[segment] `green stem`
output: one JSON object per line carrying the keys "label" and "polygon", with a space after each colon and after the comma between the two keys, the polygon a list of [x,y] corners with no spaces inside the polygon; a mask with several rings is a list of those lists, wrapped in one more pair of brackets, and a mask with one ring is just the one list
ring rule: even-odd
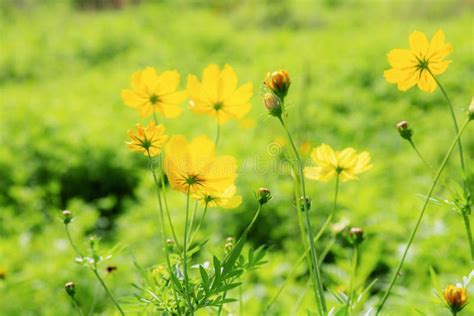
{"label": "green stem", "polygon": [[[198,205],[198,200],[196,200],[195,203],[193,210],[189,227],[189,231],[187,232],[187,236],[189,237],[191,236],[194,224],[197,211]],[[188,238],[188,246],[190,246],[191,245],[190,238]]]}
{"label": "green stem", "polygon": [[333,207],[331,211],[325,222],[316,236],[315,240],[319,240],[319,239],[322,235],[331,222],[335,214],[337,207],[338,196],[340,177],[338,172],[336,179],[335,193],[334,198]]}
{"label": "green stem", "polygon": [[77,255],[82,259],[85,257],[82,254],[75,245],[69,231],[69,228],[68,224],[65,224],[65,229],[69,242],[76,254]]}
{"label": "green stem", "polygon": [[71,298],[73,302],[73,304],[75,308],[76,309],[78,314],[81,316],[83,316],[83,314],[81,308],[80,308],[78,303],[75,297],[76,296],[71,296]]}
{"label": "green stem", "polygon": [[471,255],[471,260],[473,264],[474,262],[474,247],[472,233],[469,216],[469,214],[463,213],[462,215],[466,231],[468,241],[470,249]]}
{"label": "green stem", "polygon": [[[160,192],[160,186],[154,167],[153,169],[152,159],[148,151],[148,153],[150,170],[153,176],[155,186],[159,209],[160,217],[160,232],[162,244],[163,249],[164,249],[167,266],[170,274],[174,273],[172,267],[170,259],[168,250],[166,246],[165,227],[165,221],[164,216],[163,205]],[[179,301],[176,289],[174,283],[172,282],[173,295],[174,295],[178,312],[180,313]],[[179,247],[177,243],[175,244]]]}
{"label": "green stem", "polygon": [[242,316],[243,314],[243,288],[242,290],[243,286],[241,284],[239,287],[239,315]]}
{"label": "green stem", "polygon": [[[287,134],[287,136],[292,148],[294,156],[297,161],[297,171],[299,175],[299,180],[301,187],[301,191],[303,199],[303,210],[305,214],[305,218],[307,233],[309,241],[311,252],[310,250],[312,266],[314,270],[315,281],[317,285],[318,295],[322,313],[323,315],[327,315],[327,310],[321,278],[319,267],[318,260],[311,223],[309,215],[309,211],[307,208],[306,197],[307,199],[306,191],[303,168],[302,162],[296,146],[290,133],[287,125],[282,117],[279,117],[280,121],[284,128]],[[301,212],[301,208],[296,211]]]}
{"label": "green stem", "polygon": [[219,141],[220,133],[220,127],[219,116],[217,116],[217,131],[215,141],[215,145],[216,149]]}
{"label": "green stem", "polygon": [[189,279],[187,269],[187,235],[188,229],[189,215],[190,193],[190,187],[189,185],[187,192],[186,204],[185,225],[184,233],[183,246],[183,263],[185,287],[185,293],[189,309],[191,314],[194,315],[194,311],[189,294],[188,284],[189,286]]}
{"label": "green stem", "polygon": [[412,139],[410,139],[408,140],[412,148],[413,148],[417,155],[420,159],[425,165],[429,170],[433,171],[432,167],[427,162],[419,151]]}
{"label": "green stem", "polygon": [[460,130],[456,136],[444,158],[438,170],[431,186],[429,190],[417,220],[415,226],[410,235],[408,242],[401,259],[398,265],[387,290],[382,299],[377,309],[376,316],[380,313],[385,303],[388,298],[400,272],[412,243],[415,237],[429,202],[442,173],[445,168],[450,157],[457,143],[465,129],[469,123],[469,118],[463,125]]}
{"label": "green stem", "polygon": [[121,315],[124,316],[125,314],[117,301],[110,291],[105,283],[98,272],[96,267],[95,266],[92,270],[98,280],[99,281],[106,292],[107,294],[113,302],[116,307]]}
{"label": "green stem", "polygon": [[206,202],[204,208],[203,212],[196,228],[192,234],[189,241],[189,244],[193,244],[192,243],[198,232],[206,216],[208,208],[208,202]]}
{"label": "green stem", "polygon": [[353,251],[351,267],[352,267],[351,272],[351,277],[349,285],[348,297],[347,302],[346,308],[347,316],[351,314],[352,305],[353,291],[353,284],[355,280],[357,268],[358,256],[358,246],[354,246]]}
{"label": "green stem", "polygon": [[165,190],[166,190],[165,179],[165,175],[163,165],[164,167],[163,159],[163,155],[160,155],[160,159],[162,168],[162,174],[160,178],[161,184],[161,196],[162,194],[166,214],[169,225],[173,238],[174,241],[178,249],[180,248],[179,242],[171,217],[167,201]]}

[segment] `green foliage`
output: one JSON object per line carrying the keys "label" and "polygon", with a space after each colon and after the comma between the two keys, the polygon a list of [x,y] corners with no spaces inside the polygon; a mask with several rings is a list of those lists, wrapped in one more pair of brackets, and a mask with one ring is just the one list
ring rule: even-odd
{"label": "green foliage", "polygon": [[[309,142],[312,147],[324,142],[336,148],[352,147],[371,152],[375,168],[356,182],[341,185],[340,204],[334,221],[363,226],[368,235],[361,249],[357,312],[363,313],[376,304],[394,269],[432,177],[393,126],[399,121],[407,118],[415,129],[413,139],[430,164],[438,166],[453,136],[445,102],[439,90],[430,95],[413,89],[403,94],[383,79],[382,72],[388,68],[386,53],[394,47],[406,47],[409,32],[421,29],[430,36],[441,27],[454,48],[449,69],[440,78],[453,99],[456,114],[462,118],[474,92],[472,53],[472,5],[467,0],[447,1],[283,1],[147,1],[118,10],[77,9],[71,1],[4,1],[0,2],[0,269],[5,274],[0,280],[0,315],[71,315],[75,310],[63,287],[68,280],[76,283],[76,297],[83,310],[111,316],[115,309],[92,275],[76,264],[59,219],[60,210],[68,208],[76,214],[70,230],[80,249],[86,249],[88,236],[98,233],[106,250],[117,244],[128,246],[109,260],[118,270],[107,275],[106,284],[131,314],[143,312],[143,303],[174,309],[172,293],[159,292],[170,277],[158,278],[151,269],[164,261],[152,183],[143,158],[128,152],[124,143],[127,139],[126,130],[137,124],[137,115],[121,103],[120,91],[128,85],[131,72],[150,65],[162,70],[175,68],[182,74],[182,88],[188,73],[199,74],[208,63],[232,64],[242,82],[252,81],[256,87],[250,117],[256,126],[248,129],[232,121],[222,127],[219,151],[236,156],[242,169],[238,179],[238,190],[245,202],[235,211],[212,210],[197,237],[197,244],[209,239],[206,249],[193,252],[194,263],[216,258],[209,269],[200,266],[193,270],[193,291],[205,307],[235,298],[241,281],[245,308],[249,315],[261,314],[302,253],[288,169],[283,168],[285,145],[280,146],[277,155],[269,149],[284,136],[276,121],[267,117],[262,102],[260,84],[266,72],[280,68],[288,69],[293,83],[287,98],[290,124],[299,143]],[[422,226],[386,309],[387,315],[446,315],[432,288],[430,266],[443,287],[470,273],[462,216],[452,210],[466,202],[460,199],[458,185],[447,182],[436,191],[436,203],[430,204]],[[317,246],[321,253],[326,244],[334,242],[324,259],[324,280],[330,305],[337,304],[348,285],[350,247],[337,235],[327,232]],[[308,272],[303,264],[272,308],[271,315],[298,314],[316,310],[308,283]],[[237,256],[219,255],[221,242],[228,236],[239,236],[250,220],[255,187],[269,187],[275,197],[261,215]],[[186,112],[179,120],[165,122],[170,133],[191,136],[216,133],[213,120]],[[331,209],[333,185],[308,181],[308,193],[313,201],[310,216],[318,229]],[[474,140],[470,126],[463,140],[470,173],[458,174],[458,157],[453,155],[445,177],[459,184],[464,176],[473,187]],[[183,231],[184,202],[180,194],[170,194],[169,202],[178,231]],[[265,256],[264,269],[254,269],[262,263],[262,244],[273,246]],[[131,296],[131,283],[137,284],[142,302]],[[238,314],[238,304],[229,302],[225,307]],[[472,301],[460,314],[473,314]],[[216,267],[226,267],[225,277]]]}

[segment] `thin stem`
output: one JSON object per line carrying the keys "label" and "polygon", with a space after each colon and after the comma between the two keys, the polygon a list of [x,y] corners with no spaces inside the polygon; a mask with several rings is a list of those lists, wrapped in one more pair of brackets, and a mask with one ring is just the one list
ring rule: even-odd
{"label": "thin stem", "polygon": [[192,243],[198,232],[206,216],[208,208],[208,202],[206,202],[204,208],[203,212],[196,228],[190,238],[189,243],[189,244],[193,244]]}
{"label": "thin stem", "polygon": [[217,116],[217,129],[215,141],[215,145],[216,149],[219,141],[220,133],[220,127],[219,116]]}
{"label": "thin stem", "polygon": [[352,305],[353,289],[353,284],[355,280],[357,268],[358,256],[358,247],[357,245],[353,247],[353,253],[351,261],[352,261],[351,266],[351,277],[349,285],[348,297],[347,302],[346,308],[347,316],[351,314]]}
{"label": "thin stem", "polygon": [[327,218],[325,222],[316,236],[315,240],[319,240],[319,239],[322,235],[331,222],[335,214],[337,207],[338,196],[340,177],[339,173],[337,173],[336,179],[335,192],[333,206],[331,212]]}
{"label": "thin stem", "polygon": [[98,292],[100,287],[100,285],[98,282],[97,284],[94,291],[94,297],[91,306],[89,308],[88,315],[92,315],[95,308],[95,305],[97,301]]}
{"label": "thin stem", "polygon": [[[160,216],[160,232],[162,244],[163,249],[164,249],[167,266],[170,274],[174,272],[173,271],[170,259],[168,250],[166,246],[165,227],[164,221],[165,222],[163,209],[163,205],[160,192],[160,185],[155,170],[152,166],[152,159],[150,155],[149,150],[148,153],[150,170],[152,174],[154,181],[158,203]],[[179,301],[176,289],[174,283],[172,284],[173,294],[175,299],[178,312],[180,313]],[[175,244],[179,247],[177,243]]]}
{"label": "thin stem", "polygon": [[[449,106],[450,113],[452,118],[454,130],[457,135],[459,133],[459,129],[458,124],[454,110],[451,102],[443,86],[439,80],[437,78],[431,71],[429,68],[426,68],[439,87]],[[462,169],[464,172],[465,168],[463,149],[460,137],[458,140],[458,145],[460,158]]]}
{"label": "thin stem", "polygon": [[125,314],[117,301],[110,291],[105,283],[98,272],[96,267],[95,266],[92,270],[98,280],[99,281],[106,292],[107,294],[113,302],[116,307],[121,315],[125,315]]}
{"label": "thin stem", "polygon": [[469,214],[463,213],[462,215],[466,231],[466,233],[470,249],[471,255],[471,260],[474,264],[474,247],[472,233],[469,216]]}
{"label": "thin stem", "polygon": [[377,309],[376,314],[377,315],[380,313],[385,303],[388,298],[395,283],[406,258],[406,257],[420,225],[426,209],[436,186],[439,180],[442,173],[445,168],[450,157],[457,143],[465,129],[469,123],[469,118],[463,125],[460,130],[456,136],[444,158],[438,170],[431,186],[429,190],[419,215],[415,224],[415,226],[410,235],[408,242],[401,259],[398,265],[387,290],[382,299]]}
{"label": "thin stem", "polygon": [[165,178],[165,174],[163,166],[164,166],[163,159],[163,155],[160,155],[160,160],[162,168],[162,173],[160,178],[161,184],[161,196],[162,194],[166,214],[169,225],[173,238],[174,241],[178,249],[180,248],[179,242],[171,217],[169,209],[165,192],[166,191]]}
{"label": "thin stem", "polygon": [[188,229],[189,215],[190,193],[190,187],[189,185],[187,192],[186,204],[185,225],[184,233],[183,246],[183,267],[184,271],[185,291],[186,297],[189,308],[192,315],[194,314],[193,307],[190,299],[188,286],[189,284],[189,279],[187,269],[187,235]]}
{"label": "thin stem", "polygon": [[432,167],[429,164],[424,158],[421,153],[416,146],[412,139],[410,139],[408,140],[411,146],[414,150],[420,159],[425,165],[429,170],[433,171]]}
{"label": "thin stem", "polygon": [[77,255],[82,259],[85,257],[82,254],[75,245],[69,231],[69,227],[68,224],[65,224],[65,228],[66,234],[70,244]]}
{"label": "thin stem", "polygon": [[[302,204],[303,204],[303,210],[305,214],[306,225],[309,242],[311,251],[311,259],[318,291],[319,300],[321,305],[321,309],[323,314],[327,314],[327,310],[321,278],[320,274],[318,261],[312,228],[308,210],[306,200],[304,200]],[[296,146],[290,133],[287,125],[284,120],[280,116],[280,120],[286,132],[293,151],[293,153],[297,161],[298,170],[299,176],[299,180],[301,187],[301,191],[303,199],[307,198],[306,191],[303,168],[303,165]],[[300,212],[301,208],[297,211]]]}
{"label": "thin stem", "polygon": [[[198,200],[196,200],[195,203],[193,210],[189,227],[189,230],[187,234],[189,238],[190,237],[193,229],[194,224],[197,211],[198,205]],[[188,239],[188,245],[191,245],[190,239]]]}
{"label": "thin stem", "polygon": [[243,288],[242,290],[243,286],[241,284],[239,287],[239,315],[242,316],[243,314]]}
{"label": "thin stem", "polygon": [[78,314],[81,316],[83,316],[83,314],[81,308],[80,308],[78,303],[75,297],[76,296],[71,296],[71,298],[73,302],[73,304],[75,308],[76,309]]}

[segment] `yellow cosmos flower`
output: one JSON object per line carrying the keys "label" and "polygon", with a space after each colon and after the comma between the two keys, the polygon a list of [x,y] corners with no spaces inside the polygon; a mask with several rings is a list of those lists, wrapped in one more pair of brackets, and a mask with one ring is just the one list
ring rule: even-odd
{"label": "yellow cosmos flower", "polygon": [[433,77],[444,73],[451,61],[443,59],[452,52],[452,47],[449,43],[445,43],[445,36],[443,30],[437,30],[430,43],[424,33],[416,31],[410,34],[409,39],[410,49],[397,49],[391,50],[388,54],[388,60],[392,68],[384,72],[384,77],[388,82],[398,84],[399,90],[405,91],[417,84],[420,89],[427,92],[433,92],[436,88],[437,84]]}
{"label": "yellow cosmos flower", "polygon": [[135,133],[130,130],[128,132],[131,141],[127,143],[130,150],[137,152],[143,152],[145,156],[153,157],[159,154],[164,145],[168,139],[168,135],[165,134],[165,128],[163,124],[157,126],[153,121],[149,123],[148,127],[144,127],[140,124],[136,124],[136,131]]}
{"label": "yellow cosmos flower", "polygon": [[200,200],[203,205],[207,204],[208,207],[220,207],[230,209],[237,207],[242,203],[242,198],[240,195],[236,195],[236,185],[232,185],[221,192],[213,193],[209,193],[205,192],[195,197]]}
{"label": "yellow cosmos flower", "polygon": [[190,107],[193,112],[213,116],[222,124],[231,119],[241,119],[248,113],[251,107],[250,100],[253,93],[253,87],[252,83],[247,83],[239,87],[237,75],[231,66],[225,65],[222,72],[216,64],[210,64],[203,72],[201,83],[195,75],[188,75],[187,87],[191,98]]}
{"label": "yellow cosmos flower", "polygon": [[223,192],[233,184],[235,180],[237,171],[237,164],[235,159],[231,156],[215,156],[215,143],[205,136],[194,138],[190,144],[183,136],[178,135],[171,138],[167,146],[164,166],[171,186],[175,190],[190,194],[193,196],[205,194],[216,194]]}
{"label": "yellow cosmos flower", "polygon": [[468,301],[467,293],[466,289],[460,286],[454,285],[450,284],[452,285],[448,285],[448,287],[443,290],[443,295],[445,302],[448,307],[452,312],[456,313],[462,310],[466,305]]}
{"label": "yellow cosmos flower", "polygon": [[357,179],[357,175],[370,169],[373,166],[370,164],[371,158],[369,152],[363,152],[358,154],[356,150],[352,148],[347,148],[342,151],[335,152],[329,145],[324,144],[312,150],[311,156],[312,160],[318,165],[315,167],[306,167],[304,170],[305,176],[310,179],[326,182],[333,178],[334,176],[339,175],[340,180],[344,182],[353,179]]}
{"label": "yellow cosmos flower", "polygon": [[142,117],[147,117],[155,112],[159,112],[163,116],[167,118],[173,118],[178,116],[183,110],[178,106],[186,99],[187,95],[186,91],[176,91],[181,77],[177,71],[165,71],[159,75],[153,67],[148,67],[143,70],[135,72],[131,78],[131,89],[126,89],[122,91],[122,99],[127,106],[137,109]]}

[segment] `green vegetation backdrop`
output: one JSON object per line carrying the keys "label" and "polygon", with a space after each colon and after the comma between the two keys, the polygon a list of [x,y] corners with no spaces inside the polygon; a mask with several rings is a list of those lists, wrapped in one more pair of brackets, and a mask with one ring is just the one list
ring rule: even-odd
{"label": "green vegetation backdrop", "polygon": [[[399,258],[432,178],[406,142],[399,137],[393,125],[404,118],[413,123],[417,145],[432,164],[438,165],[453,136],[445,101],[439,90],[429,94],[413,89],[403,94],[383,79],[383,71],[389,67],[385,54],[392,48],[407,46],[408,33],[418,29],[430,37],[441,27],[454,48],[449,69],[440,78],[451,95],[457,115],[462,115],[473,94],[473,9],[471,0],[434,0],[208,1],[144,1],[119,8],[87,6],[88,1],[0,0],[0,272],[0,315],[71,315],[74,310],[64,290],[64,283],[71,280],[77,283],[78,299],[87,311],[96,295],[95,314],[112,315],[115,310],[97,286],[94,277],[74,262],[74,254],[67,242],[59,216],[62,209],[72,209],[76,218],[71,232],[84,248],[89,234],[99,234],[106,249],[120,243],[124,248],[109,261],[119,269],[106,279],[120,300],[133,301],[131,283],[140,281],[134,262],[145,268],[162,261],[153,183],[142,157],[127,151],[127,130],[138,122],[136,113],[122,104],[119,92],[128,86],[131,73],[147,66],[180,71],[182,88],[188,73],[199,74],[209,63],[232,64],[242,82],[254,82],[253,108],[243,123],[230,122],[222,127],[219,151],[237,156],[241,168],[237,184],[245,202],[237,210],[211,210],[201,238],[209,238],[208,252],[221,252],[226,237],[242,232],[251,218],[254,205],[253,190],[262,186],[271,188],[274,197],[250,234],[250,244],[271,246],[265,266],[245,279],[244,304],[248,315],[259,315],[302,253],[292,197],[292,184],[280,160],[284,152],[283,133],[274,119],[269,119],[262,104],[261,83],[266,72],[280,68],[288,69],[293,83],[288,98],[291,106],[289,119],[299,141],[315,146],[325,142],[336,148],[352,147],[371,152],[374,168],[358,181],[341,185],[337,221],[345,220],[366,230],[367,238],[362,250],[359,281],[378,279],[365,305],[366,310],[378,301]],[[431,204],[385,312],[390,315],[449,315],[433,292],[428,267],[435,268],[443,285],[458,282],[471,271],[462,219],[444,204]],[[325,281],[333,291],[346,287],[350,268],[348,247],[339,242],[326,258]],[[213,119],[186,111],[179,119],[166,121],[168,132],[190,136],[216,134]],[[303,267],[275,304],[272,315],[294,315],[294,303],[307,288],[307,275]],[[319,226],[329,211],[334,188],[331,183],[307,182],[313,200],[312,221]],[[471,127],[463,137],[469,167],[473,170],[474,134]],[[184,197],[172,192],[173,218],[182,224]],[[310,290],[303,300],[298,314],[305,315],[307,309],[315,310]],[[474,313],[474,303],[470,303],[462,315]],[[452,179],[460,179],[459,173],[447,170]],[[444,197],[449,193],[438,189],[436,197]],[[136,310],[131,304],[125,308],[132,313]],[[458,164],[456,154],[450,164]]]}

